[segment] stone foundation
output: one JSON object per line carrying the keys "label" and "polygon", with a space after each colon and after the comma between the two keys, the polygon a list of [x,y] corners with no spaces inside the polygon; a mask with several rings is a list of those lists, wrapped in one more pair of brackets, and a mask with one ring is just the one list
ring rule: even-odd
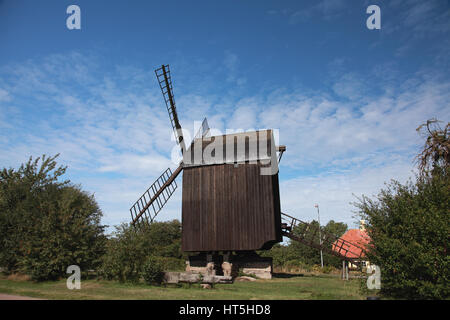
{"label": "stone foundation", "polygon": [[251,274],[261,279],[271,279],[273,269],[272,258],[262,257],[252,251],[250,252],[239,252],[236,254],[226,253],[222,255],[218,254],[208,254],[204,253],[194,256],[190,256],[188,261],[186,261],[186,272],[197,273],[204,275],[230,276],[234,278],[239,274],[239,271],[246,274]]}
{"label": "stone foundation", "polygon": [[163,281],[168,284],[189,283],[201,283],[205,284],[226,283],[232,283],[234,279],[230,276],[202,275],[200,273],[186,272],[165,272],[164,275]]}
{"label": "stone foundation", "polygon": [[257,252],[250,252],[248,253],[239,253],[237,256],[233,257],[233,261],[237,261],[236,262],[240,271],[245,274],[251,274],[261,279],[271,279],[272,275],[273,267],[272,258],[268,257],[262,257],[255,253]]}
{"label": "stone foundation", "polygon": [[190,256],[186,262],[186,272],[199,273],[203,275],[223,275],[223,272],[221,266],[223,262],[223,255],[213,254],[200,253],[200,255]]}

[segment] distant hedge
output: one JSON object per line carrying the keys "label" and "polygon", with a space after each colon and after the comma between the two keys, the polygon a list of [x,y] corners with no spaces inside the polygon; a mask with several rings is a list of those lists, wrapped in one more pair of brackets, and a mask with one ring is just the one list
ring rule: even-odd
{"label": "distant hedge", "polygon": [[149,278],[151,273],[151,261],[157,261],[158,267],[160,267],[165,271],[183,271],[185,267],[185,260],[181,248],[181,223],[177,220],[166,222],[153,222],[150,227],[144,227],[136,229],[128,224],[124,224],[116,226],[116,230],[108,240],[106,246],[106,252],[102,259],[103,261],[100,270],[100,275],[107,279],[123,281],[137,282],[144,278]]}

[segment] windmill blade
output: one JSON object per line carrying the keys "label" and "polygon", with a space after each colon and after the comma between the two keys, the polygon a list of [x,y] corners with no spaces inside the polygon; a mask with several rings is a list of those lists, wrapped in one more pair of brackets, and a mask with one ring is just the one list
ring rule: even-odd
{"label": "windmill blade", "polygon": [[162,65],[161,68],[155,70],[156,76],[163,95],[166,106],[177,143],[180,145],[182,153],[185,151],[185,143],[183,137],[181,126],[179,121],[176,109],[175,99],[174,99],[172,83],[169,65]]}
{"label": "windmill blade", "polygon": [[158,214],[177,188],[176,178],[182,170],[182,166],[181,165],[172,173],[169,167],[136,202],[130,209],[132,219],[132,223],[135,227],[140,220],[146,223],[151,224],[154,220],[157,214]]}

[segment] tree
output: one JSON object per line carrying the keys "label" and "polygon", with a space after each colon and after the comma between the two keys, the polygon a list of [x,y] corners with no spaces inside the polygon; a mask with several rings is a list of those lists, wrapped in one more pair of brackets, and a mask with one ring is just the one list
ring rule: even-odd
{"label": "tree", "polygon": [[445,131],[430,130],[430,120],[427,124],[428,132],[424,149],[418,157],[420,174],[416,178],[416,182],[410,181],[404,185],[396,181],[389,183],[374,200],[364,196],[355,205],[359,210],[361,217],[367,221],[366,229],[371,239],[367,252],[367,256],[371,263],[378,265],[381,269],[381,293],[388,296],[411,299],[444,299],[449,297],[450,290],[448,285],[450,275],[448,249],[448,243],[450,231],[449,211],[450,205],[450,184],[448,148],[448,124]]}
{"label": "tree", "polygon": [[421,153],[416,158],[420,172],[423,175],[436,173],[436,171],[448,171],[450,160],[450,123],[447,123],[446,127],[443,129],[438,125],[439,121],[435,119],[431,119],[417,128],[416,131],[425,136],[425,144]]}
{"label": "tree", "polygon": [[18,170],[3,168],[0,173],[0,265],[9,272],[17,271],[19,261],[21,245],[30,228],[33,219],[38,219],[36,215],[40,215],[40,212],[36,212],[36,197],[48,186],[53,184],[63,186],[68,182],[58,183],[57,181],[58,177],[64,174],[66,169],[65,167],[60,167],[55,170],[56,164],[54,160],[57,156],[48,158],[44,156],[39,169],[39,157],[33,161],[31,157],[26,164],[22,164]]}
{"label": "tree", "polygon": [[159,258],[153,256],[149,256],[145,262],[142,268],[142,272],[141,273],[144,279],[145,283],[150,284],[159,284],[163,281],[164,273],[163,271],[164,267]]}
{"label": "tree", "polygon": [[136,282],[140,279],[142,272],[149,269],[148,264],[145,270],[143,268],[150,259],[157,259],[164,269],[180,270],[184,267],[185,262],[183,254],[181,250],[181,223],[177,220],[166,222],[155,222],[148,226],[143,225],[142,227],[136,229],[128,224],[124,224],[116,226],[116,230],[108,240],[106,253],[103,258],[101,273],[105,278],[118,280]]}
{"label": "tree", "polygon": [[[271,256],[274,260],[274,264],[281,266],[296,259],[300,263],[306,266],[320,265],[320,250],[317,249],[296,241],[290,239],[288,246],[284,246],[278,245],[274,246],[266,256]],[[332,234],[338,237],[342,236],[347,229],[347,224],[340,222],[335,222],[334,220],[330,220],[326,226],[321,226],[322,236],[326,233]],[[325,252],[323,252],[324,264],[335,267],[340,267],[341,260],[338,258]],[[293,234],[302,235],[306,232],[306,225],[298,225],[292,230]],[[316,230],[319,226],[318,221],[314,220],[310,224],[311,226],[309,230]],[[317,232],[317,244],[319,241],[319,235]],[[331,245],[330,243],[329,249],[331,249]]]}
{"label": "tree", "polygon": [[11,169],[3,169],[0,174],[0,264],[8,272],[22,272],[30,275],[34,280],[42,280],[55,279],[64,275],[68,266],[74,264],[80,266],[82,271],[97,267],[104,250],[105,237],[103,233],[105,226],[99,225],[102,213],[93,197],[68,181],[57,181],[66,171],[65,167],[57,167],[56,159],[58,155],[46,158],[45,154],[42,158],[30,159],[17,170]]}
{"label": "tree", "polygon": [[[302,262],[307,265],[320,265],[321,262],[320,257],[320,250],[306,245],[302,243],[292,240],[291,239],[289,245],[297,255]],[[306,225],[299,225],[294,227],[292,231],[293,235],[301,235],[305,233],[306,229]],[[314,220],[310,224],[311,226],[310,230],[314,230],[319,227],[318,221]],[[317,243],[319,239],[319,234],[317,232]]]}
{"label": "tree", "polygon": [[[326,233],[331,234],[337,237],[341,237],[347,230],[348,228],[347,224],[340,222],[335,222],[334,220],[330,220],[324,228],[323,226],[323,231]],[[324,253],[324,265],[327,265],[332,266],[338,268],[340,267],[342,263],[341,259],[333,255],[326,253]],[[332,245],[328,248],[332,250]]]}
{"label": "tree", "polygon": [[288,267],[288,265],[294,262],[298,264],[303,264],[302,260],[299,259],[301,258],[298,254],[290,245],[285,245],[277,243],[269,250],[262,250],[257,253],[263,257],[271,257],[273,260],[273,267]]}

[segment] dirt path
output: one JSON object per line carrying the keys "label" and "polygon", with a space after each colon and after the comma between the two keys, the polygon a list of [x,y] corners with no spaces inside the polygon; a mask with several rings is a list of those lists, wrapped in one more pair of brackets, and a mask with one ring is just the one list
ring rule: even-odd
{"label": "dirt path", "polygon": [[23,296],[19,296],[15,295],[4,294],[0,293],[0,300],[43,300],[41,299],[35,298]]}

